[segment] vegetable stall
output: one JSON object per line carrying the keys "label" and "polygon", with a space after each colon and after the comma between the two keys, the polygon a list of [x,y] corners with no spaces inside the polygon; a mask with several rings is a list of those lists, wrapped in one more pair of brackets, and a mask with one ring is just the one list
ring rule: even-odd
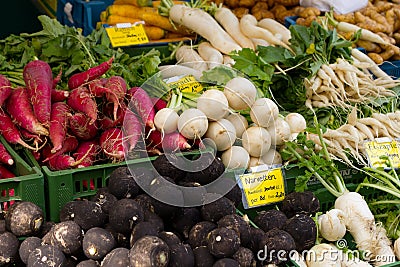
{"label": "vegetable stall", "polygon": [[[0,266],[317,266],[400,266],[399,205],[400,193],[398,140],[400,136],[399,77],[383,67],[383,62],[395,68],[399,49],[396,42],[398,3],[372,0],[361,9],[345,16],[332,9],[325,11],[303,6],[297,1],[138,1],[116,0],[103,10],[95,27],[90,31],[41,15],[42,30],[33,33],[11,34],[0,41]],[[128,33],[124,38],[143,41],[127,45],[117,38]],[[284,25],[285,20],[297,16],[295,23]],[[370,26],[373,19],[381,24],[382,28]]]}

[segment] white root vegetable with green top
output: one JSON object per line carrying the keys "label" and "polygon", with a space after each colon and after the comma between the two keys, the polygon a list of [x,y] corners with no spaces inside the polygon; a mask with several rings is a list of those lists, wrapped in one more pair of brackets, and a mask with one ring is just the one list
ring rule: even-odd
{"label": "white root vegetable with green top", "polygon": [[205,138],[209,138],[214,141],[215,144],[218,151],[223,151],[229,149],[234,143],[236,139],[236,130],[232,123],[229,121],[225,119],[221,119],[217,121],[210,122],[208,126],[208,129],[204,136]]}
{"label": "white root vegetable with green top", "polygon": [[199,54],[202,58],[207,64],[208,66],[208,70],[221,65],[222,63],[223,65],[223,56],[221,52],[215,48],[208,42],[204,41],[199,44],[197,50]]}
{"label": "white root vegetable with green top", "polygon": [[178,131],[185,137],[189,139],[199,139],[204,135],[208,128],[208,120],[206,116],[203,112],[198,109],[191,108],[181,112],[183,113],[179,116],[178,123]]}
{"label": "white root vegetable with green top", "polygon": [[271,137],[271,145],[275,147],[283,145],[286,141],[289,141],[291,137],[291,132],[289,124],[283,119],[283,118],[279,117],[278,118],[274,120],[274,121],[267,129]]}
{"label": "white root vegetable with green top", "polygon": [[161,132],[163,134],[168,134],[176,131],[178,127],[178,122],[179,116],[176,111],[170,108],[163,108],[158,111],[155,115],[154,120],[154,124],[157,130]]}
{"label": "white root vegetable with green top", "polygon": [[175,57],[178,64],[186,66],[197,70],[201,72],[208,70],[208,63],[200,56],[198,52],[188,45],[182,45],[176,50]]}
{"label": "white root vegetable with green top", "polygon": [[221,26],[212,16],[203,10],[199,8],[194,8],[190,7],[180,4],[176,4],[171,7],[169,11],[169,16],[171,20],[175,23],[182,25],[191,30],[195,32],[204,38],[208,41],[217,49],[224,54],[228,54],[234,51],[238,51],[243,48],[233,40],[233,39]]}
{"label": "white root vegetable with green top", "polygon": [[260,157],[267,153],[271,146],[271,137],[269,133],[265,128],[256,126],[251,126],[245,130],[242,136],[242,145],[248,152],[250,156],[256,157]]}
{"label": "white root vegetable with green top", "polygon": [[343,211],[338,209],[332,209],[323,214],[318,217],[318,229],[321,236],[325,239],[329,241],[336,241],[343,238],[347,231],[345,223],[345,215]]}
{"label": "white root vegetable with green top", "polygon": [[306,121],[303,115],[293,112],[294,113],[290,113],[285,116],[285,121],[289,124],[291,132],[294,133],[298,133],[303,132],[306,128]]}
{"label": "white root vegetable with green top", "polygon": [[227,99],[225,95],[222,91],[215,89],[210,89],[203,92],[199,98],[198,96],[197,103],[197,109],[201,110],[205,114],[209,120],[216,121],[221,119],[228,115],[229,111],[229,104]]}
{"label": "white root vegetable with green top", "polygon": [[248,152],[243,147],[239,146],[233,146],[221,153],[221,159],[224,165],[227,169],[240,169],[244,168],[247,169],[250,161],[250,157]]}
{"label": "white root vegetable with green top", "polygon": [[235,77],[226,83],[223,91],[225,95],[228,100],[229,106],[235,110],[243,110],[248,108],[254,104],[257,94],[257,90],[253,83],[249,80],[245,78],[241,77]]}
{"label": "white root vegetable with green top", "polygon": [[279,109],[277,105],[271,99],[267,98],[258,98],[251,106],[250,112],[250,116],[252,121],[259,126],[264,127],[268,127],[272,125],[278,117],[279,113]]}

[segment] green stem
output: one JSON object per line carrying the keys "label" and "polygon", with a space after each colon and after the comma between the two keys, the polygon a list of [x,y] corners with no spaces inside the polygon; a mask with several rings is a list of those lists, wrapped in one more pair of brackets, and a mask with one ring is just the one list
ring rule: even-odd
{"label": "green stem", "polygon": [[80,43],[87,54],[93,66],[95,66],[97,64],[93,56],[86,45],[85,44],[81,39],[80,37],[79,39],[80,34],[79,36],[73,35],[69,35],[69,36],[74,38],[80,42],[78,43]]}
{"label": "green stem", "polygon": [[18,85],[25,86],[25,82],[23,80],[17,79],[10,77],[8,77],[8,80],[13,83]]}
{"label": "green stem", "polygon": [[[399,187],[400,189],[400,181],[386,172],[381,170],[376,169],[374,168],[366,167],[363,169],[368,171],[366,173],[373,178],[379,179],[380,180],[387,184],[394,189],[398,190]],[[390,184],[389,180],[396,184],[398,188],[391,183]],[[374,174],[371,174],[371,172],[375,173],[375,176]],[[376,175],[377,173],[379,176]]]}
{"label": "green stem", "polygon": [[379,200],[381,201],[376,201],[368,203],[371,205],[375,205],[388,204],[400,204],[400,200]]}
{"label": "green stem", "polygon": [[367,183],[360,183],[357,188],[356,191],[357,191],[362,187],[370,187],[383,191],[392,195],[398,198],[400,198],[400,192],[398,192],[398,190],[395,191],[387,187],[375,184]]}

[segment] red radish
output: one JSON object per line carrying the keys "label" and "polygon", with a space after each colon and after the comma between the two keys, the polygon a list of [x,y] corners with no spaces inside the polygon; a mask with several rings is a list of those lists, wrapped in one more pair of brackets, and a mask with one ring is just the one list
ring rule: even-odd
{"label": "red radish", "polygon": [[84,114],[82,113],[74,113],[76,114],[70,116],[69,119],[69,129],[73,135],[74,135],[80,140],[89,140],[93,138],[97,135],[98,131],[98,124],[96,120],[93,124],[90,124],[90,118]]}
{"label": "red radish", "polygon": [[101,134],[99,141],[100,145],[100,146],[105,154],[110,157],[114,159],[119,160],[123,159],[125,155],[122,141],[123,133],[121,129],[117,128],[111,128],[106,130]]}
{"label": "red radish", "polygon": [[98,120],[99,122],[99,128],[104,130],[107,129],[111,128],[116,127],[115,123],[112,119],[107,116],[103,116]]}
{"label": "red radish", "polygon": [[21,135],[18,129],[8,114],[6,114],[1,108],[0,111],[0,133],[5,139],[8,143],[14,144],[18,144],[22,145],[22,146],[32,150],[37,150],[33,147],[29,146],[26,142],[21,139]]}
{"label": "red radish", "polygon": [[139,87],[132,87],[132,88],[128,90],[127,94],[131,97],[129,105],[133,107],[134,108],[136,112],[145,124],[145,125],[153,130],[155,129],[154,122],[155,111],[153,105],[151,98],[149,96],[146,91]]}
{"label": "red radish", "polygon": [[70,89],[74,89],[79,87],[84,84],[100,77],[104,74],[111,68],[114,59],[113,57],[109,59],[109,60],[102,63],[83,72],[74,74],[69,78],[68,82],[68,86]]}
{"label": "red radish", "polygon": [[2,106],[11,93],[11,89],[12,90],[10,81],[5,76],[0,74],[0,106]]}
{"label": "red radish", "polygon": [[106,93],[106,97],[108,101],[112,102],[114,107],[113,110],[113,117],[115,121],[117,118],[117,113],[118,107],[120,104],[120,102],[123,102],[125,96],[127,91],[127,84],[124,78],[120,76],[111,76],[107,81],[105,87],[110,89],[113,93]]}
{"label": "red radish", "polygon": [[123,128],[123,143],[126,149],[124,150],[129,152],[133,150],[141,137],[143,131],[143,127],[141,122],[134,112],[128,109],[126,109],[125,114]]}
{"label": "red radish", "polygon": [[[27,140],[31,142],[35,147],[36,149],[34,150],[38,151],[40,149],[39,144],[43,142],[43,141],[39,135],[35,134],[32,133],[23,128],[22,128],[20,129],[19,130],[21,135],[23,139],[23,140]],[[45,141],[44,146],[46,143]]]}
{"label": "red radish", "polygon": [[97,105],[95,101],[90,94],[88,89],[87,89],[83,87],[79,87],[77,88],[72,90],[67,100],[67,103],[73,110],[81,112],[87,115],[91,120],[90,119],[90,124],[93,124],[97,119],[97,114],[98,110]]}
{"label": "red radish", "polygon": [[151,97],[152,102],[156,111],[158,111],[159,110],[167,107],[167,102],[161,98]]}
{"label": "red radish", "polygon": [[[99,152],[100,148],[97,140],[89,140],[91,141],[87,141],[81,142],[76,150],[73,155],[74,158],[75,156],[76,161],[81,161],[81,162],[77,167],[79,168],[92,166],[94,162],[98,152]],[[84,158],[83,162],[81,159]]]}
{"label": "red radish", "polygon": [[56,89],[52,89],[51,92],[51,99],[52,103],[56,102],[60,102],[64,101],[68,98],[69,94],[69,91]]}
{"label": "red radish", "polygon": [[30,101],[32,105],[34,114],[39,122],[47,126],[49,125],[51,108],[51,91],[53,87],[53,76],[52,71],[50,66],[47,62],[40,60],[34,60],[26,64],[23,71],[23,76],[26,86]]}
{"label": "red radish", "polygon": [[59,150],[54,153],[52,153],[53,149],[51,152],[52,154],[44,159],[43,162],[46,162],[55,157],[64,153],[66,153],[74,151],[78,147],[79,143],[76,137],[74,136],[67,136],[64,141],[63,146]]}
{"label": "red radish", "polygon": [[64,141],[66,137],[68,122],[68,117],[71,111],[69,106],[64,102],[56,102],[52,104],[51,113],[51,117],[49,131],[49,136],[51,141],[53,145],[52,153],[54,153],[62,148]]}
{"label": "red radish", "polygon": [[55,89],[57,85],[61,79],[62,75],[62,68],[60,68],[60,70],[58,74],[53,80],[52,85],[52,89]]}
{"label": "red radish", "polygon": [[4,179],[11,178],[15,177],[16,175],[3,165],[0,164],[0,179]]}
{"label": "red radish", "polygon": [[5,147],[1,142],[0,145],[0,162],[9,165],[13,165],[14,161],[12,157],[9,153]]}
{"label": "red radish", "polygon": [[16,124],[21,127],[24,128],[32,133],[40,135],[49,135],[48,131],[38,120],[35,116],[30,102],[29,103],[28,93],[26,89],[22,87],[17,88],[12,90],[11,94],[6,102],[6,108],[11,117],[14,119]]}
{"label": "red radish", "polygon": [[109,118],[113,121],[113,127],[122,126],[124,121],[125,112],[127,108],[127,104],[126,106],[125,102],[120,102],[120,104],[117,110],[117,118],[116,120],[112,120],[114,109],[113,103],[109,102],[108,102],[104,104],[102,109],[103,113],[103,115]]}
{"label": "red radish", "polygon": [[162,135],[161,131],[156,130],[152,130],[154,131],[151,131],[148,138],[150,142],[149,146],[154,146],[163,150],[166,151],[186,150],[192,147],[191,146],[188,142],[186,138],[178,132],[174,132],[169,134]]}
{"label": "red radish", "polygon": [[96,97],[101,97],[108,93],[112,94],[113,93],[112,90],[106,87],[106,83],[108,79],[104,79],[96,79],[92,81],[89,82],[87,86],[91,94]]}
{"label": "red radish", "polygon": [[40,161],[42,156],[42,155],[41,151],[32,151],[32,153],[31,151],[32,155],[36,161]]}
{"label": "red radish", "polygon": [[66,154],[61,154],[53,157],[49,160],[48,165],[51,170],[63,170],[68,169],[72,167],[74,167],[75,161],[75,160],[73,157]]}

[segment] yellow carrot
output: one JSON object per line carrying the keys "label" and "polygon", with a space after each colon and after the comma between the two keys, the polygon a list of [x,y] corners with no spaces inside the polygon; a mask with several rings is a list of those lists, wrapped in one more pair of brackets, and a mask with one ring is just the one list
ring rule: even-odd
{"label": "yellow carrot", "polygon": [[[152,6],[156,8],[157,8],[161,5],[162,1],[160,0],[153,0],[152,2]],[[185,1],[175,0],[171,1],[174,3],[172,4],[184,4],[188,2]]]}
{"label": "yellow carrot", "polygon": [[140,21],[142,20],[130,17],[126,17],[117,15],[109,15],[104,22],[105,23],[112,25],[119,23],[135,23]]}
{"label": "yellow carrot", "polygon": [[165,37],[166,31],[163,29],[159,27],[154,26],[144,25],[144,29],[149,40],[157,40],[161,39]]}
{"label": "yellow carrot", "polygon": [[148,6],[148,7],[152,6],[152,0],[114,0],[113,4],[116,5],[123,5],[127,4],[128,5],[132,5],[140,7],[143,7]]}
{"label": "yellow carrot", "polygon": [[138,6],[123,4],[125,5],[120,4],[122,5],[112,5],[108,6],[106,10],[108,15],[117,15],[127,17],[136,18],[140,18],[141,14],[145,13],[149,13],[158,14],[158,12],[156,8],[150,7],[136,7]]}

